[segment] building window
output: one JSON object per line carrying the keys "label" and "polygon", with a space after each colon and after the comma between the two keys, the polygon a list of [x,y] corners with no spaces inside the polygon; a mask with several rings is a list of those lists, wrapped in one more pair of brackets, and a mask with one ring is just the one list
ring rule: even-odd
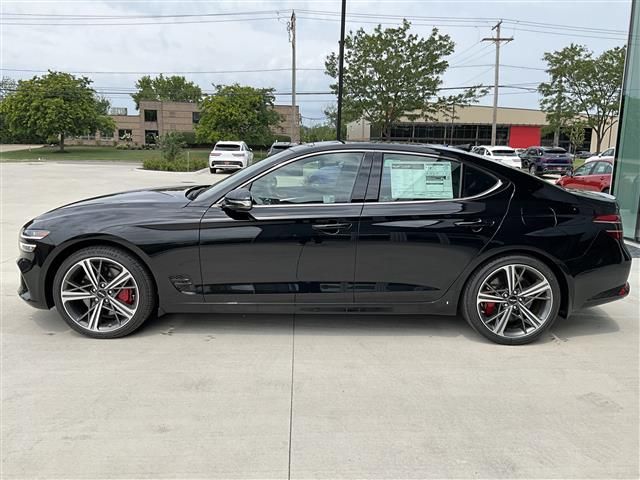
{"label": "building window", "polygon": [[105,131],[101,131],[100,134],[100,138],[103,140],[112,140],[114,135],[113,136],[113,131],[109,132]]}
{"label": "building window", "polygon": [[199,123],[200,119],[201,112],[192,112],[192,123],[195,124]]}
{"label": "building window", "polygon": [[158,136],[158,130],[145,130],[145,144],[156,144]]}
{"label": "building window", "polygon": [[147,122],[157,122],[157,110],[144,110],[144,121]]}
{"label": "building window", "polygon": [[118,132],[118,136],[119,140],[124,141],[128,141],[132,140],[132,129],[119,129]]}

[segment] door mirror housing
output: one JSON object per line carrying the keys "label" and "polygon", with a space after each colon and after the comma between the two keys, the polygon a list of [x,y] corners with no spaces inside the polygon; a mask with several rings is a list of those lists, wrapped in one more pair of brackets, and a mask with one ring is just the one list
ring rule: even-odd
{"label": "door mirror housing", "polygon": [[245,188],[238,188],[227,193],[223,199],[222,206],[225,209],[237,212],[247,212],[252,209],[253,203],[251,192]]}

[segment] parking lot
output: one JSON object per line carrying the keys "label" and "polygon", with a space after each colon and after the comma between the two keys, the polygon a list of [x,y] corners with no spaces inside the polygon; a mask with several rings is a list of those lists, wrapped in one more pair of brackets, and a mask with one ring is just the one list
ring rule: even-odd
{"label": "parking lot", "polygon": [[461,317],[250,316],[168,315],[151,321],[137,334],[118,340],[91,340],[70,330],[55,311],[35,311],[17,298],[18,272],[15,263],[18,230],[29,218],[68,202],[115,191],[149,186],[208,183],[223,176],[198,173],[146,172],[132,164],[98,163],[0,163],[2,198],[1,255],[2,409],[2,478],[10,478],[542,478],[638,478],[639,437],[639,259],[634,259],[630,294],[625,300],[579,312],[560,322],[539,342],[523,347],[506,347],[490,343],[472,331]]}

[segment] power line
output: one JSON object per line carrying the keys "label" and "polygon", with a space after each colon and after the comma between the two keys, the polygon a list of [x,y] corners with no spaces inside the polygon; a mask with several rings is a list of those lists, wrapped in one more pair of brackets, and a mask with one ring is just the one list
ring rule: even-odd
{"label": "power line", "polygon": [[[133,75],[149,75],[172,74],[218,74],[241,73],[258,73],[269,72],[292,71],[290,66],[285,68],[250,69],[244,70],[228,70],[206,71],[92,71],[70,70],[66,73],[79,74],[95,74],[100,75],[104,74]],[[55,69],[42,70],[34,69],[25,69],[7,68],[1,67],[0,71],[35,73],[47,73],[49,70],[56,71]],[[324,68],[306,68],[297,68],[298,71],[324,71]]]}

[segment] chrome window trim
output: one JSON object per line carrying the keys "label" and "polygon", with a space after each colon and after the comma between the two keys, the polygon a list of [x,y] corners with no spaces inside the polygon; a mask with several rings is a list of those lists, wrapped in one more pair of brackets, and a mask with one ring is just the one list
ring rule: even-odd
{"label": "chrome window trim", "polygon": [[[253,208],[303,207],[320,206],[329,206],[334,205],[338,206],[357,205],[388,205],[395,204],[399,205],[406,204],[426,204],[444,202],[450,202],[474,200],[487,195],[497,190],[504,185],[503,181],[491,174],[498,181],[490,189],[473,196],[448,199],[415,200],[399,201],[377,201],[358,203],[343,202],[337,203],[315,203],[293,204],[259,205],[254,205]],[[240,185],[234,189],[242,188],[269,173],[292,162],[313,156],[324,155],[328,153],[362,153],[364,159],[364,155],[369,152],[378,152],[384,154],[390,153],[393,154],[421,156],[435,158],[442,158],[458,162],[464,167],[464,162],[454,158],[446,157],[446,151],[439,154],[396,150],[364,149],[341,149],[328,152],[315,152],[290,159],[280,164],[274,166]],[[230,192],[226,192],[220,199],[213,204],[222,207],[222,203],[225,195]]]}

